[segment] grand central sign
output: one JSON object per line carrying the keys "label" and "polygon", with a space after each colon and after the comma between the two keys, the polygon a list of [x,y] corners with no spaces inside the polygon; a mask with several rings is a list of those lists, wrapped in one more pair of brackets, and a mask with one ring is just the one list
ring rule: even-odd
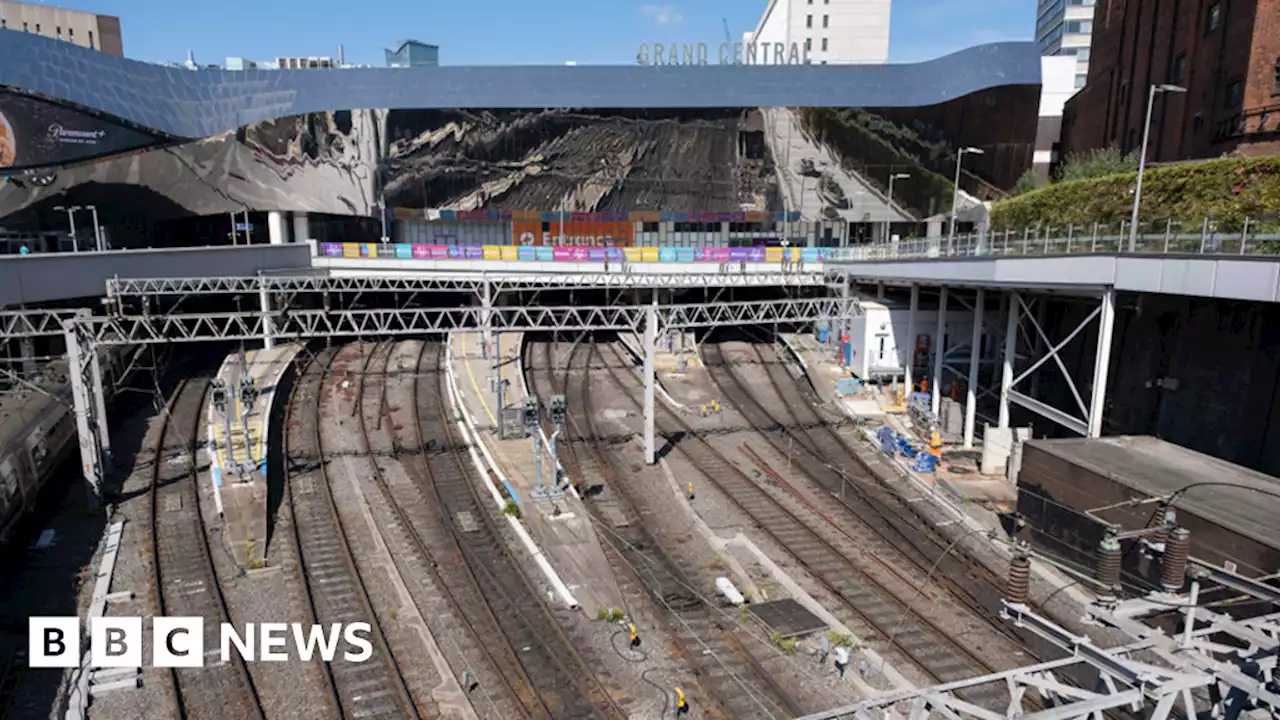
{"label": "grand central sign", "polygon": [[[795,65],[810,64],[808,48],[799,43],[747,43],[737,42],[731,43],[719,43],[717,58],[719,65]],[[710,58],[709,46],[705,43],[659,43],[641,43],[637,53],[637,64],[644,66],[673,66],[708,65]]]}

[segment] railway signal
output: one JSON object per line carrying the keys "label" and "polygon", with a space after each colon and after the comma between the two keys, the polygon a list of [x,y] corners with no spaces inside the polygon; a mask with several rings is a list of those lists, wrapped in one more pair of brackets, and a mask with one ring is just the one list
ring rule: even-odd
{"label": "railway signal", "polygon": [[539,417],[539,405],[537,397],[533,396],[525,397],[523,411],[523,424],[526,437],[534,437],[538,435]]}

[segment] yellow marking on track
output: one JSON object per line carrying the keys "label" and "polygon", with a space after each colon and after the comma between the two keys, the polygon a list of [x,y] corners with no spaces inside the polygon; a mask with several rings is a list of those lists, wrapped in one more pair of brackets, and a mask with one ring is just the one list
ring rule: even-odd
{"label": "yellow marking on track", "polygon": [[467,373],[476,396],[493,425],[497,426],[497,421],[479,388],[469,360],[466,356],[466,347],[465,334],[460,334],[460,348]]}

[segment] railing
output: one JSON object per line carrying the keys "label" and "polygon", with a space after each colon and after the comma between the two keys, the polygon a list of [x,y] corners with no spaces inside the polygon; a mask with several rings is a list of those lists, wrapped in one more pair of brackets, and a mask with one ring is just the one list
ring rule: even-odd
{"label": "railing", "polygon": [[1142,225],[1132,238],[1125,223],[1105,227],[1100,223],[1089,226],[1076,225],[1052,228],[1027,228],[1019,231],[1009,230],[914,239],[837,249],[832,254],[830,261],[856,261],[961,257],[1070,255],[1095,253],[1178,254],[1229,256],[1280,256],[1280,235],[1274,221],[1256,222],[1247,219],[1231,231],[1220,231],[1214,222],[1198,221],[1194,232],[1187,232],[1184,225],[1174,221]]}

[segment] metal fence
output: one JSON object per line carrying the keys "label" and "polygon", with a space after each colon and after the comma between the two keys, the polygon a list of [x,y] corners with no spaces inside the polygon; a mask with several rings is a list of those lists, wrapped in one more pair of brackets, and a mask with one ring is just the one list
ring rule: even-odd
{"label": "metal fence", "polygon": [[1173,254],[1235,256],[1280,256],[1280,227],[1273,218],[1255,220],[1247,218],[1243,221],[1221,222],[1206,220],[1185,223],[1173,220],[1140,224],[1136,233],[1131,233],[1127,222],[1029,228],[909,239],[838,249],[833,254],[832,260],[880,260],[884,259],[995,256],[1035,256],[1098,253]]}

